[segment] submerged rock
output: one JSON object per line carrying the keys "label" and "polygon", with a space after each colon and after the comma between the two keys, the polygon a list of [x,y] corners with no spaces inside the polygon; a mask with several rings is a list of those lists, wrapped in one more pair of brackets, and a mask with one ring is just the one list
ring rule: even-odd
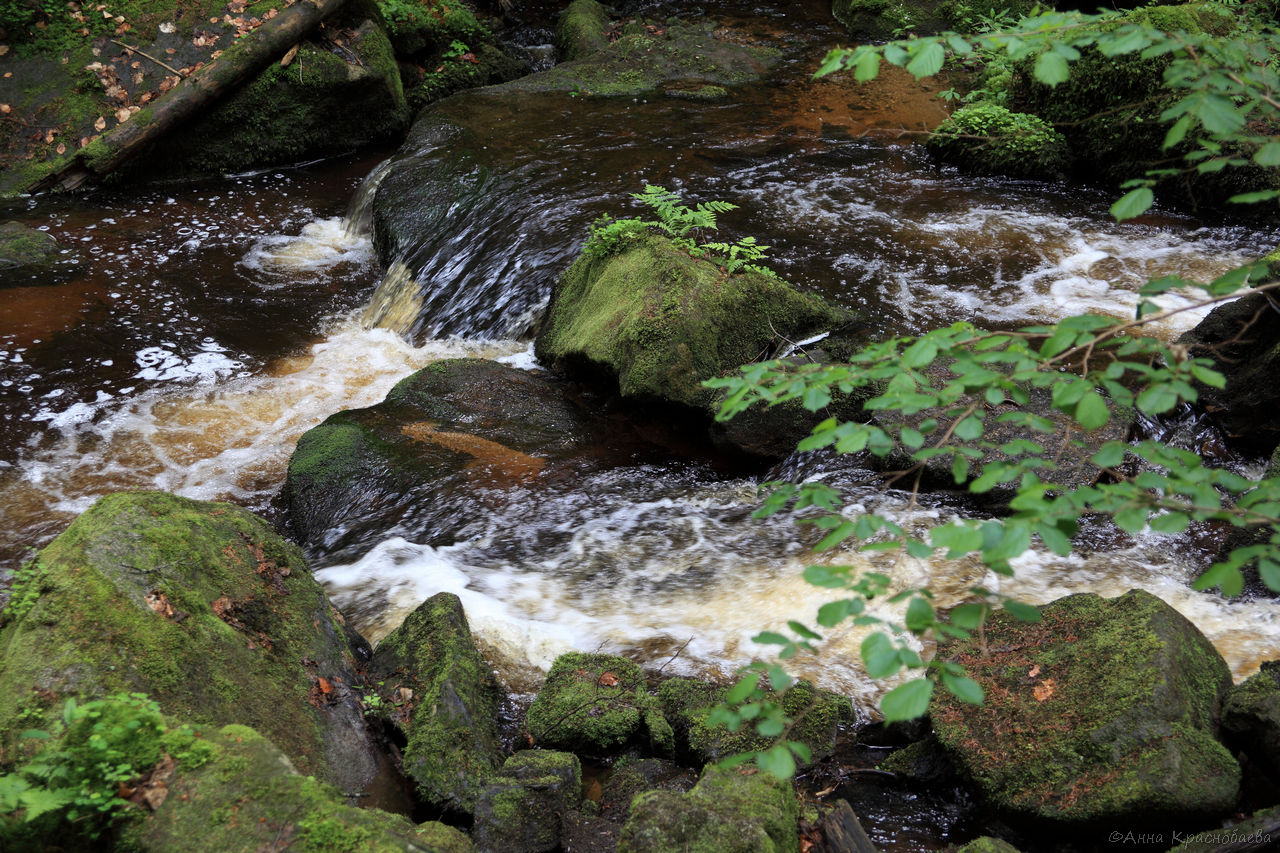
{"label": "submerged rock", "polygon": [[657,700],[648,694],[643,673],[636,664],[624,658],[606,655],[572,652],[560,656],[554,662],[544,685],[528,711],[527,726],[536,744],[595,755],[614,753],[634,742],[645,742],[655,752],[670,754],[674,748],[674,736]]}
{"label": "submerged rock", "polygon": [[792,786],[764,773],[707,765],[694,789],[685,795],[663,789],[638,795],[632,804],[631,815],[622,832],[618,849],[622,853],[665,853],[676,850],[698,853],[793,853],[799,849],[797,800]]}
{"label": "submerged rock", "polygon": [[694,258],[665,238],[648,236],[637,239],[618,254],[600,258],[583,255],[563,274],[555,287],[547,317],[534,345],[539,361],[554,369],[577,375],[615,376],[621,395],[710,411],[717,394],[700,383],[766,357],[788,342],[852,323],[855,315],[797,290],[781,280],[753,272],[727,274],[709,260]]}
{"label": "submerged rock", "polygon": [[983,687],[987,698],[982,706],[965,704],[939,689],[930,710],[936,736],[960,769],[992,806],[1012,819],[1078,824],[1214,816],[1232,808],[1240,785],[1240,767],[1216,737],[1218,707],[1231,683],[1230,671],[1212,644],[1186,619],[1162,601],[1136,589],[1110,601],[1091,594],[1071,595],[1043,607],[1041,623],[1020,623],[1001,611],[986,624],[985,641],[950,642],[939,649],[938,658],[960,662]]}
{"label": "submerged rock", "polygon": [[980,103],[962,107],[936,128],[926,141],[927,149],[940,159],[977,174],[1001,174],[1024,178],[1058,179],[1064,176],[1071,162],[1071,154],[1065,138],[1048,123],[1034,115],[1013,112],[1002,106],[991,103]]}
{"label": "submerged rock", "polygon": [[1222,729],[1229,743],[1246,754],[1276,780],[1280,782],[1280,659],[1262,663],[1260,671],[1241,684],[1232,687],[1226,698],[1222,713]]}
{"label": "submerged rock", "polygon": [[0,278],[4,278],[2,286],[27,283],[36,284],[50,284],[50,278],[63,271],[57,269],[62,249],[51,235],[14,221],[0,223]]}
{"label": "submerged rock", "polygon": [[370,408],[338,412],[302,436],[289,463],[286,491],[293,527],[307,548],[328,552],[365,547],[370,536],[394,532],[422,537],[430,544],[449,544],[464,526],[485,516],[502,491],[534,483],[547,465],[566,458],[600,436],[601,420],[566,384],[547,376],[480,359],[455,359],[434,363],[398,383],[383,402]]}
{"label": "submerged rock", "polygon": [[351,686],[357,682],[355,654],[360,653],[318,583],[312,578],[297,547],[284,541],[250,512],[229,504],[200,502],[161,493],[119,493],[100,499],[18,573],[0,637],[0,744],[9,756],[32,719],[51,712],[69,698],[82,700],[124,691],[150,694],[169,713],[185,721],[217,725],[242,722],[268,734],[304,772],[331,779],[349,791],[360,791],[374,772],[373,746]]}
{"label": "submerged rock", "polygon": [[437,593],[413,611],[398,628],[379,643],[369,668],[371,680],[377,683],[385,715],[404,732],[407,742],[403,754],[403,772],[415,782],[420,799],[433,806],[457,812],[474,813],[478,796],[503,761],[499,739],[498,720],[501,692],[494,675],[476,649],[460,600],[452,593]]}
{"label": "submerged rock", "polygon": [[514,754],[503,764],[500,774],[489,782],[480,793],[474,828],[476,846],[481,853],[542,853],[560,848],[564,817],[577,808],[582,798],[582,774],[579,759],[571,753],[539,750],[524,750]]}
{"label": "submerged rock", "polygon": [[179,760],[164,785],[165,795],[151,811],[126,823],[120,848],[154,853],[226,853],[232,851],[290,849],[371,853],[395,853],[426,850],[435,853],[471,853],[476,849],[464,833],[441,823],[427,822],[416,826],[403,816],[343,805],[341,791],[295,771],[289,759],[272,743],[251,728],[231,724],[196,743],[200,750],[188,748],[199,760]]}

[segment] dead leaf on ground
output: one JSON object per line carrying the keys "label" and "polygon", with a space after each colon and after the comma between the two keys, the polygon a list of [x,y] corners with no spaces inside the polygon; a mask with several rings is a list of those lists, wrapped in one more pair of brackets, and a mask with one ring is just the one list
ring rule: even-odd
{"label": "dead leaf on ground", "polygon": [[10,105],[6,103],[7,104],[0,104],[0,114],[6,115],[10,114],[12,109]]}
{"label": "dead leaf on ground", "polygon": [[286,67],[291,64],[298,53],[301,45],[295,45],[290,48],[282,58],[280,62],[280,67]]}
{"label": "dead leaf on ground", "polygon": [[1050,678],[1041,683],[1036,685],[1033,689],[1033,696],[1037,701],[1042,702],[1052,697],[1055,690],[1055,684],[1054,679]]}
{"label": "dead leaf on ground", "polygon": [[57,132],[55,129],[48,129],[44,137],[45,144],[52,144],[53,141]]}
{"label": "dead leaf on ground", "polygon": [[94,124],[95,129],[100,132],[105,130],[107,123],[105,117],[99,117]]}
{"label": "dead leaf on ground", "polygon": [[131,115],[129,108],[120,108],[115,112],[115,116],[118,122],[123,123],[128,120]]}
{"label": "dead leaf on ground", "polygon": [[166,594],[159,590],[151,590],[144,598],[149,607],[158,614],[167,619],[172,619],[176,613]]}
{"label": "dead leaf on ground", "polygon": [[0,45],[0,56],[4,56],[10,51],[10,47],[7,45]]}
{"label": "dead leaf on ground", "polygon": [[1028,677],[1033,678],[1037,677],[1040,674],[1041,670],[1039,665],[1034,665],[1028,673],[1027,672]]}
{"label": "dead leaf on ground", "polygon": [[65,154],[67,149],[65,143],[59,143],[55,150],[58,155]]}
{"label": "dead leaf on ground", "polygon": [[618,685],[619,681],[616,675],[607,671],[602,673],[599,679],[599,684],[603,686],[612,687]]}

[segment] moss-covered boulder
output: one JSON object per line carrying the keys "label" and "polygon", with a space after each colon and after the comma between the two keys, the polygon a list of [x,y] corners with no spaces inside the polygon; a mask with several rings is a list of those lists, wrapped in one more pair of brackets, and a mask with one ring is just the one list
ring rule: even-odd
{"label": "moss-covered boulder", "polygon": [[555,45],[558,58],[562,61],[573,61],[607,48],[609,43],[606,33],[609,27],[609,17],[604,7],[596,0],[574,0],[565,9],[558,20],[555,32]]}
{"label": "moss-covered boulder", "polygon": [[402,816],[345,805],[340,790],[296,772],[288,758],[260,733],[243,726],[231,724],[203,739],[206,749],[200,762],[179,761],[164,784],[165,794],[158,805],[126,824],[119,848],[154,853],[211,853],[282,849],[328,853],[334,851],[468,853],[475,849],[468,837],[452,827],[434,822],[415,825]]}
{"label": "moss-covered boulder", "polygon": [[460,0],[377,0],[389,37],[397,55],[409,59],[417,59],[444,51],[454,42],[473,47],[493,41],[493,36],[489,28],[476,14],[472,6]]}
{"label": "moss-covered boulder", "polygon": [[477,849],[497,853],[542,853],[560,848],[564,816],[577,808],[582,798],[582,774],[579,759],[571,753],[539,750],[526,750],[513,754],[503,765],[500,774],[489,782],[481,792],[476,810],[473,831]]}
{"label": "moss-covered boulder", "polygon": [[1276,780],[1280,780],[1280,659],[1262,663],[1261,670],[1239,685],[1233,686],[1226,698],[1222,713],[1222,730],[1229,744],[1246,754]]}
{"label": "moss-covered boulder", "polygon": [[673,20],[659,25],[637,21],[627,25],[621,37],[600,49],[542,72],[504,84],[497,92],[571,92],[583,96],[633,96],[655,91],[665,82],[678,80],[684,84],[741,85],[757,81],[765,71],[779,61],[781,55],[776,49],[752,44],[719,30],[716,22],[708,20]]}
{"label": "moss-covered boulder", "polygon": [[462,43],[455,43],[437,56],[430,58],[422,65],[402,65],[402,81],[410,111],[416,113],[429,104],[464,90],[497,84],[517,79],[531,71],[527,63],[493,44],[483,43],[469,49]]}
{"label": "moss-covered boulder", "polygon": [[286,493],[294,530],[306,547],[320,553],[366,548],[371,535],[394,531],[437,545],[451,543],[459,530],[490,512],[497,494],[509,488],[535,486],[543,469],[600,438],[603,421],[566,382],[481,359],[456,359],[434,363],[399,382],[382,403],[368,408],[338,412],[302,436],[288,466]]}
{"label": "moss-covered boulder", "polygon": [[993,807],[1013,819],[1078,825],[1213,816],[1232,808],[1239,790],[1240,767],[1216,737],[1218,710],[1231,681],[1229,669],[1212,644],[1185,618],[1151,594],[1135,590],[1112,600],[1085,593],[1067,597],[1042,607],[1042,621],[1028,625],[999,612],[986,624],[985,641],[952,642],[939,648],[938,657],[963,664],[986,692],[983,705],[967,704],[936,690],[930,711],[936,735],[961,770]]}
{"label": "moss-covered boulder", "polygon": [[1002,14],[1014,19],[1030,13],[1036,5],[1032,0],[1011,0],[1007,3],[996,0],[832,0],[832,15],[857,38],[878,40],[904,38],[912,34],[924,35],[946,30],[961,32],[974,32],[981,23],[982,18]]}
{"label": "moss-covered boulder", "polygon": [[[713,709],[719,705],[728,689],[690,678],[666,679],[655,692],[677,735],[680,746],[702,762],[719,760],[737,753],[767,748],[773,741],[757,735],[750,724],[732,733],[722,726],[708,725],[708,719]],[[780,697],[784,714],[799,721],[787,736],[808,746],[815,761],[832,754],[841,725],[853,722],[854,710],[848,698],[817,689],[808,681],[799,681]]]}
{"label": "moss-covered boulder", "polygon": [[622,396],[658,401],[707,410],[715,399],[715,393],[700,383],[762,358],[788,340],[800,340],[816,331],[826,331],[851,323],[854,315],[798,290],[778,279],[753,272],[727,274],[709,260],[694,258],[666,238],[646,235],[628,243],[620,253],[601,257],[584,254],[560,277],[534,348],[540,361],[554,369],[577,375],[614,376]]}
{"label": "moss-covered boulder", "polygon": [[544,684],[528,711],[527,722],[529,733],[539,746],[565,749],[584,754],[599,755],[618,752],[630,744],[644,744],[656,752],[670,754],[674,748],[674,735],[657,700],[648,694],[644,674],[636,664],[624,658],[609,655],[572,652],[560,656],[555,660]]}
{"label": "moss-covered boulder", "polygon": [[48,284],[75,267],[75,256],[63,257],[63,250],[51,235],[14,221],[0,223],[0,287],[25,284]]}
{"label": "moss-covered boulder", "polygon": [[1280,834],[1280,805],[1258,811],[1242,820],[1232,821],[1221,827],[1194,832],[1175,832],[1171,835],[1176,843],[1167,853],[1229,853],[1233,851],[1273,849]]}
{"label": "moss-covered boulder", "polygon": [[641,794],[633,801],[630,817],[623,828],[618,847],[619,853],[665,853],[676,850],[692,853],[793,853],[799,849],[797,800],[792,786],[765,773],[707,765],[694,788],[687,795],[661,789]]}
{"label": "moss-covered boulder", "polygon": [[503,755],[497,726],[502,693],[493,674],[474,645],[462,605],[455,594],[441,592],[415,609],[397,629],[379,643],[369,670],[371,680],[377,683],[385,715],[402,731],[408,742],[403,751],[403,769],[415,783],[419,798],[433,806],[455,812],[473,813],[479,793],[499,768]]}
{"label": "moss-covered boulder", "polygon": [[1024,113],[1015,113],[1002,106],[991,103],[979,103],[962,107],[936,128],[926,143],[928,150],[940,159],[977,174],[1001,174],[1024,178],[1057,179],[1065,175],[1072,159],[1064,136],[1041,118]]}
{"label": "moss-covered boulder", "polygon": [[989,836],[983,836],[967,843],[958,849],[957,853],[1019,853],[1018,848],[1006,841],[997,837]]}
{"label": "moss-covered boulder", "polygon": [[268,733],[304,772],[331,779],[350,791],[360,791],[374,771],[373,747],[351,686],[357,683],[355,652],[340,618],[308,571],[299,549],[283,540],[253,514],[229,504],[199,502],[160,493],[122,493],[103,497],[18,573],[0,637],[0,762],[14,759],[21,734],[59,712],[68,697],[81,701],[119,692],[145,692],[161,703],[166,712],[189,722],[220,725],[238,721]]}
{"label": "moss-covered boulder", "polygon": [[406,128],[410,115],[393,49],[371,0],[352,0],[327,23],[326,32],[337,33],[341,46],[323,34],[303,41],[289,64],[275,63],[203,116],[166,136],[163,145],[130,172],[137,179],[151,179],[168,175],[217,174],[338,154],[394,137]]}

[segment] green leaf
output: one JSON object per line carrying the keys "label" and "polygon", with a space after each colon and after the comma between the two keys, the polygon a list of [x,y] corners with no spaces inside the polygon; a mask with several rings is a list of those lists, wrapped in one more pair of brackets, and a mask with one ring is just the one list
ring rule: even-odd
{"label": "green leaf", "polygon": [[795,762],[791,752],[785,744],[778,744],[757,755],[756,762],[761,770],[781,780],[789,780],[794,776],[796,768]]}
{"label": "green leaf", "polygon": [[51,738],[50,732],[32,729],[24,731],[20,734],[20,738],[38,739],[47,740]]}
{"label": "green leaf", "polygon": [[724,698],[724,702],[729,705],[734,705],[743,701],[756,690],[760,679],[760,673],[749,673],[730,689]]}
{"label": "green leaf", "polygon": [[954,675],[944,670],[942,680],[944,687],[957,698],[966,703],[977,705],[981,705],[984,699],[984,692],[979,684],[972,678]]}
{"label": "green leaf", "polygon": [[821,636],[809,629],[801,623],[794,620],[788,621],[788,627],[799,636],[805,639],[814,640],[822,640]]}
{"label": "green leaf", "polygon": [[982,623],[988,610],[987,605],[976,603],[967,603],[956,606],[947,613],[951,623],[965,630],[976,630]]}
{"label": "green leaf", "polygon": [[861,600],[853,599],[844,599],[826,603],[819,608],[815,621],[823,627],[830,628],[835,626],[851,615],[856,615],[862,612],[863,606]]}
{"label": "green leaf", "polygon": [[982,436],[984,429],[983,421],[979,418],[973,415],[969,415],[962,419],[955,427],[954,433],[960,440],[970,441],[978,439]]}
{"label": "green leaf", "polygon": [[1280,142],[1274,141],[1270,141],[1261,147],[1254,153],[1253,158],[1254,162],[1260,166],[1267,167],[1271,167],[1280,166]]}
{"label": "green leaf", "polygon": [[869,676],[874,679],[881,679],[886,678],[898,672],[900,665],[896,648],[890,638],[882,632],[877,632],[869,635],[863,641],[860,648],[862,658]]}
{"label": "green leaf", "polygon": [[880,54],[872,49],[859,56],[854,65],[854,76],[856,81],[863,82],[876,78],[879,72],[880,62]]}
{"label": "green leaf", "polygon": [[880,702],[880,707],[886,723],[919,718],[927,712],[934,685],[930,680],[919,678],[898,686],[883,696]]}
{"label": "green leaf", "polygon": [[1157,385],[1146,388],[1138,395],[1136,403],[1139,409],[1148,414],[1160,414],[1171,410],[1178,404],[1178,396],[1165,385]]}
{"label": "green leaf", "polygon": [[918,634],[927,630],[933,625],[935,619],[934,609],[928,601],[920,597],[913,597],[909,603],[905,617],[905,622],[907,629]]}
{"label": "green leaf", "polygon": [[819,564],[806,566],[803,572],[803,577],[808,584],[822,588],[835,589],[843,588],[849,585],[850,567],[833,567]]}
{"label": "green leaf", "polygon": [[1113,217],[1118,221],[1123,221],[1134,218],[1143,214],[1154,204],[1154,193],[1149,187],[1140,187],[1125,194],[1112,205],[1110,211]]}
{"label": "green leaf", "polygon": [[786,645],[792,642],[786,637],[778,633],[769,631],[763,631],[752,638],[754,642],[761,644]]}
{"label": "green leaf", "polygon": [[1055,86],[1069,79],[1069,68],[1066,59],[1062,56],[1054,52],[1044,52],[1038,58],[1034,66],[1033,73],[1036,80],[1051,87]]}
{"label": "green leaf", "polygon": [[918,339],[903,352],[900,362],[903,367],[912,368],[922,367],[933,361],[937,354],[938,348],[934,341],[926,337]]}
{"label": "green leaf", "polygon": [[1190,519],[1185,513],[1171,512],[1150,519],[1149,524],[1152,530],[1162,533],[1180,533],[1189,527]]}
{"label": "green leaf", "polygon": [[936,74],[941,68],[945,60],[945,51],[941,44],[935,39],[922,40],[920,47],[907,65],[906,70],[918,79]]}
{"label": "green leaf", "polygon": [[1003,609],[1008,612],[1020,621],[1030,623],[1036,623],[1042,620],[1041,614],[1038,608],[1012,599],[1007,599],[1002,604]]}
{"label": "green leaf", "polygon": [[1184,114],[1168,131],[1162,144],[1162,149],[1168,149],[1174,147],[1184,139],[1193,122],[1192,118],[1190,114]]}
{"label": "green leaf", "polygon": [[1247,204],[1251,204],[1268,201],[1275,199],[1280,198],[1280,191],[1274,190],[1264,190],[1239,194],[1231,196],[1228,200],[1230,203]]}
{"label": "green leaf", "polygon": [[1230,99],[1212,94],[1204,94],[1197,99],[1192,111],[1208,132],[1220,136],[1227,136],[1241,129],[1245,123],[1245,119],[1235,107]]}
{"label": "green leaf", "polygon": [[1127,448],[1122,442],[1107,442],[1091,458],[1092,462],[1099,467],[1108,468],[1117,466],[1123,463]]}
{"label": "green leaf", "polygon": [[1109,421],[1110,413],[1105,401],[1097,392],[1091,392],[1081,398],[1075,409],[1075,418],[1080,425],[1089,430],[1099,429]]}

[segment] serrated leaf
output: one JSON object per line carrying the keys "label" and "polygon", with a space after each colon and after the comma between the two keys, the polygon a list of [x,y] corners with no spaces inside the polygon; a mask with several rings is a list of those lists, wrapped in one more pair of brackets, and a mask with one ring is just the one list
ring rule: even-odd
{"label": "serrated leaf", "polygon": [[898,686],[883,696],[880,702],[880,707],[886,723],[919,718],[927,712],[934,685],[930,680],[920,678]]}
{"label": "serrated leaf", "polygon": [[1126,446],[1119,442],[1109,442],[1101,447],[1091,458],[1093,464],[1105,468],[1118,466],[1123,463],[1126,452]]}
{"label": "serrated leaf", "polygon": [[1185,137],[1192,125],[1192,117],[1188,114],[1184,114],[1170,128],[1167,132],[1162,145],[1162,149],[1168,149],[1173,147],[1180,143]]}
{"label": "serrated leaf", "polygon": [[948,616],[951,622],[958,627],[967,630],[975,630],[981,625],[988,610],[985,604],[967,603],[956,606],[949,611]]}
{"label": "serrated leaf", "polygon": [[734,705],[743,701],[757,689],[760,677],[759,673],[749,673],[740,680],[725,695],[724,702],[729,705]]}
{"label": "serrated leaf", "polygon": [[1143,214],[1154,204],[1154,193],[1149,187],[1140,187],[1125,194],[1112,205],[1110,211],[1113,217],[1119,222],[1134,218]]}
{"label": "serrated leaf", "polygon": [[959,676],[943,671],[942,680],[944,687],[953,695],[960,700],[969,704],[980,705],[984,700],[984,691],[976,681],[966,676]]}
{"label": "serrated leaf", "polygon": [[1091,392],[1082,397],[1076,407],[1074,416],[1078,423],[1085,428],[1091,430],[1097,429],[1105,425],[1111,416],[1105,401],[1097,392]]}
{"label": "serrated leaf", "polygon": [[917,633],[925,631],[932,626],[935,620],[935,614],[932,605],[922,597],[915,597],[909,602],[905,617],[905,624],[908,630]]}
{"label": "serrated leaf", "polygon": [[815,619],[819,625],[826,628],[830,628],[837,625],[850,615],[860,611],[855,611],[852,606],[852,600],[844,599],[826,603],[819,608]]}
{"label": "serrated leaf", "polygon": [[873,50],[865,53],[856,60],[854,67],[854,72],[855,80],[862,82],[868,81],[878,76],[880,64],[880,54]]}
{"label": "serrated leaf", "polygon": [[794,775],[796,767],[791,751],[783,744],[777,744],[768,750],[758,754],[756,758],[756,762],[760,769],[780,780],[790,780]]}
{"label": "serrated leaf", "polygon": [[860,649],[863,662],[869,676],[874,679],[883,679],[897,673],[900,668],[900,664],[895,646],[888,636],[879,631],[868,636],[862,643]]}
{"label": "serrated leaf", "polygon": [[1280,166],[1280,142],[1274,141],[1270,141],[1262,146],[1254,153],[1253,158],[1254,162],[1261,166],[1268,167]]}
{"label": "serrated leaf", "polygon": [[1049,51],[1041,54],[1037,59],[1033,69],[1033,74],[1036,80],[1051,87],[1055,86],[1069,79],[1069,67],[1066,59],[1057,53]]}
{"label": "serrated leaf", "polygon": [[964,418],[955,426],[954,435],[961,440],[970,441],[978,439],[982,436],[984,429],[983,421],[979,418],[973,415],[969,415]]}
{"label": "serrated leaf", "polygon": [[1002,602],[1002,607],[1013,616],[1020,621],[1030,623],[1038,623],[1042,617],[1038,608],[1032,605],[1027,604],[1012,599],[1008,599]]}
{"label": "serrated leaf", "polygon": [[945,60],[945,51],[941,44],[934,40],[921,40],[923,43],[907,65],[906,70],[918,79],[936,74],[941,68]]}

